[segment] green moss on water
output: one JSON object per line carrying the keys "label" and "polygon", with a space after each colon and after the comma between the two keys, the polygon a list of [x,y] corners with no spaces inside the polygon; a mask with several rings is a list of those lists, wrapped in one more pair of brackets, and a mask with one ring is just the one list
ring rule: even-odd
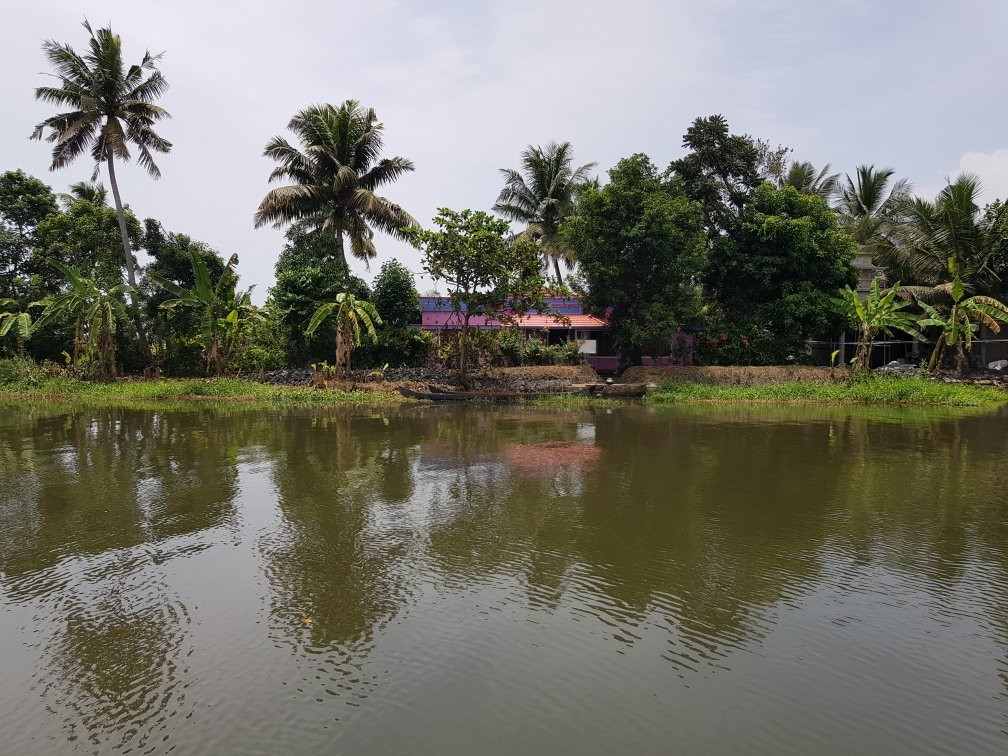
{"label": "green moss on water", "polygon": [[684,403],[809,403],[834,404],[887,404],[956,407],[993,407],[1008,403],[1008,392],[994,387],[944,382],[923,377],[900,377],[871,375],[831,383],[793,382],[748,386],[686,382],[671,382],[664,384],[646,400],[648,404],[657,405]]}

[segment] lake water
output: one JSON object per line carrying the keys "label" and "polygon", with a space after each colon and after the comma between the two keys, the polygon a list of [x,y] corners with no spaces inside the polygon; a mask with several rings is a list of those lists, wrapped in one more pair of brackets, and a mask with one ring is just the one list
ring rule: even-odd
{"label": "lake water", "polygon": [[581,411],[410,406],[399,408],[262,412],[246,408],[160,412],[0,408],[0,752],[14,754],[103,753],[323,754],[1007,753],[1008,740],[1008,416],[863,409],[625,409]]}

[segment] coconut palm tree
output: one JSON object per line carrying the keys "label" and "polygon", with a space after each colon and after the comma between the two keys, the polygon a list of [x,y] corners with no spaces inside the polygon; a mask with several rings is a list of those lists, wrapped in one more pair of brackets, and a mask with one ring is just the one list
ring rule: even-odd
{"label": "coconut palm tree", "polygon": [[84,181],[72,183],[68,188],[68,192],[58,195],[60,201],[67,207],[77,201],[86,201],[96,205],[103,206],[107,205],[107,191],[103,184]]}
{"label": "coconut palm tree", "polygon": [[835,208],[840,226],[857,242],[855,265],[862,273],[862,284],[866,283],[863,275],[877,271],[875,258],[892,247],[892,230],[898,225],[900,208],[910,195],[910,184],[904,179],[893,181],[894,172],[891,168],[877,169],[872,165],[862,165],[857,168],[854,179],[847,175],[837,191],[838,201]]}
{"label": "coconut palm tree", "polygon": [[904,278],[916,282],[917,286],[907,287],[906,292],[918,298],[929,301],[948,293],[951,287],[949,260],[954,262],[958,277],[967,293],[983,291],[997,280],[989,262],[995,250],[990,243],[993,219],[982,215],[978,202],[981,186],[977,175],[964,172],[945,187],[933,201],[918,198],[906,199],[901,204],[902,221],[894,230],[891,244],[881,249],[878,256],[881,262]]}
{"label": "coconut palm tree", "polygon": [[522,233],[540,243],[547,262],[552,262],[558,285],[564,285],[560,269],[560,260],[564,260],[569,267],[574,261],[573,253],[559,233],[559,225],[574,211],[578,189],[589,180],[588,174],[596,163],[590,163],[573,168],[573,152],[570,142],[557,143],[551,142],[544,147],[530,145],[521,154],[522,171],[501,169],[505,182],[493,210],[507,219],[525,224],[526,228]]}
{"label": "coconut palm tree", "polygon": [[874,165],[863,165],[858,167],[853,178],[848,174],[838,189],[838,199],[837,210],[841,224],[855,239],[859,244],[869,243],[884,231],[898,209],[899,204],[910,195],[910,185],[906,179],[893,181],[894,169],[876,169]]}
{"label": "coconut palm tree", "polygon": [[336,295],[335,300],[321,305],[312,316],[305,332],[308,336],[312,335],[322,322],[332,314],[336,323],[335,363],[338,370],[345,375],[351,371],[351,356],[353,349],[361,344],[362,328],[373,341],[377,337],[375,326],[381,325],[382,321],[377,311],[371,303],[357,298],[351,293],[343,292]]}
{"label": "coconut palm tree", "polygon": [[155,132],[155,123],[171,116],[155,102],[169,86],[157,67],[161,56],[146,52],[140,62],[127,66],[123,59],[121,39],[108,27],[94,31],[86,19],[83,24],[90,36],[88,51],[81,55],[69,45],[50,40],[43,44],[43,50],[59,82],[58,86],[46,86],[35,89],[36,99],[69,109],[44,120],[35,127],[31,139],[45,139],[53,145],[51,170],[65,167],[85,151],[89,151],[96,164],[92,180],[96,179],[102,162],[106,164],[123,244],[125,266],[141,349],[149,359],[150,349],[140,319],[137,297],[136,266],[129,239],[123,207],[115,172],[115,160],[129,161],[131,157],[130,146],[136,149],[138,163],[155,179],[161,175],[152,153],[168,153],[173,145]]}
{"label": "coconut palm tree", "polygon": [[400,207],[376,192],[379,188],[414,170],[413,162],[403,157],[378,159],[382,146],[382,128],[373,109],[365,109],[356,100],[347,100],[338,107],[329,104],[313,106],[297,113],[287,125],[301,144],[300,150],[281,136],[276,136],[267,143],[263,154],[279,163],[268,178],[270,182],[290,182],[268,191],[253,218],[257,228],[270,223],[277,228],[292,224],[307,230],[334,235],[341,259],[345,262],[344,235],[349,239],[351,254],[367,261],[377,254],[373,241],[375,228],[397,238],[403,238],[402,230],[418,222]]}
{"label": "coconut palm tree", "polygon": [[781,186],[791,186],[801,193],[818,196],[828,203],[836,192],[839,185],[840,173],[829,174],[831,166],[828,162],[823,168],[817,171],[811,162],[804,161],[792,162],[787,172],[780,181]]}

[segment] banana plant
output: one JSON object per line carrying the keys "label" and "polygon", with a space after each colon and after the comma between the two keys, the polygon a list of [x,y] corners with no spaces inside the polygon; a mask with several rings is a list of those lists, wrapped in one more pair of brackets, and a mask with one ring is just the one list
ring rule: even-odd
{"label": "banana plant", "polygon": [[922,327],[941,327],[941,333],[929,361],[929,369],[934,373],[940,368],[945,349],[954,347],[956,351],[956,373],[962,376],[968,364],[968,354],[972,347],[973,338],[983,324],[996,334],[1000,332],[1000,323],[1008,323],[1008,306],[993,297],[978,295],[964,298],[965,290],[955,258],[949,257],[947,266],[953,280],[936,288],[948,294],[952,301],[951,305],[939,308],[922,301],[918,302],[925,314],[917,323]]}
{"label": "banana plant", "polygon": [[351,293],[343,292],[336,295],[335,300],[322,304],[312,316],[304,334],[311,336],[326,318],[333,316],[335,321],[335,349],[337,369],[343,376],[351,371],[351,356],[353,349],[361,344],[362,330],[373,340],[377,338],[375,326],[383,322],[374,306],[369,302],[357,298]]}
{"label": "banana plant", "polygon": [[900,287],[899,283],[884,291],[880,290],[878,278],[873,278],[866,298],[862,300],[857,292],[847,286],[841,293],[841,297],[833,299],[834,309],[853,323],[858,330],[859,338],[857,350],[852,362],[855,372],[867,371],[870,367],[871,356],[876,338],[880,335],[890,335],[894,329],[902,331],[919,340],[925,340],[924,335],[918,330],[915,318],[903,310],[911,305],[911,301],[899,298]]}
{"label": "banana plant", "polygon": [[105,289],[100,286],[92,279],[58,261],[53,260],[49,262],[62,273],[68,285],[68,291],[47,297],[40,302],[45,308],[32,327],[32,333],[43,330],[58,318],[70,316],[75,326],[75,335],[71,363],[78,368],[82,359],[93,376],[103,380],[116,375],[114,336],[120,322],[128,322],[128,313],[123,299],[132,293],[131,286],[121,284]]}
{"label": "banana plant", "polygon": [[28,309],[21,310],[21,301],[11,298],[0,298],[0,307],[6,311],[0,312],[0,339],[13,331],[17,344],[18,352],[23,355],[25,342],[30,339],[32,332],[32,316],[29,310],[32,306],[36,306],[40,303],[34,302],[28,305]]}
{"label": "banana plant", "polygon": [[251,301],[251,288],[243,292],[229,290],[229,285],[237,279],[234,269],[238,262],[238,254],[232,254],[216,284],[212,283],[208,267],[201,256],[191,250],[190,254],[195,283],[192,289],[186,289],[171,281],[154,273],[148,274],[155,283],[173,296],[161,304],[161,308],[170,311],[180,307],[199,310],[199,342],[202,348],[208,374],[212,366],[217,377],[224,375],[231,360],[240,335],[249,321],[263,317]]}

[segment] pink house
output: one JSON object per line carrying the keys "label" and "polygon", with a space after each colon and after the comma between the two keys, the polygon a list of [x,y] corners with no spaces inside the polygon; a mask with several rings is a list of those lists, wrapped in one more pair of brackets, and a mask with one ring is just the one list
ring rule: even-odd
{"label": "pink house", "polygon": [[[612,354],[611,342],[608,333],[608,311],[603,318],[584,313],[579,297],[566,298],[547,298],[548,313],[530,312],[515,319],[516,323],[507,323],[539,338],[549,345],[573,340],[579,341],[587,362],[602,374],[616,373],[619,358]],[[461,327],[461,316],[454,312],[450,297],[422,296],[420,300],[421,322],[413,327],[437,333]],[[677,341],[681,346],[678,355],[645,359],[645,364],[690,364],[692,360],[692,334],[679,333]],[[470,326],[485,329],[500,329],[502,325],[500,321],[477,315],[470,318]]]}

